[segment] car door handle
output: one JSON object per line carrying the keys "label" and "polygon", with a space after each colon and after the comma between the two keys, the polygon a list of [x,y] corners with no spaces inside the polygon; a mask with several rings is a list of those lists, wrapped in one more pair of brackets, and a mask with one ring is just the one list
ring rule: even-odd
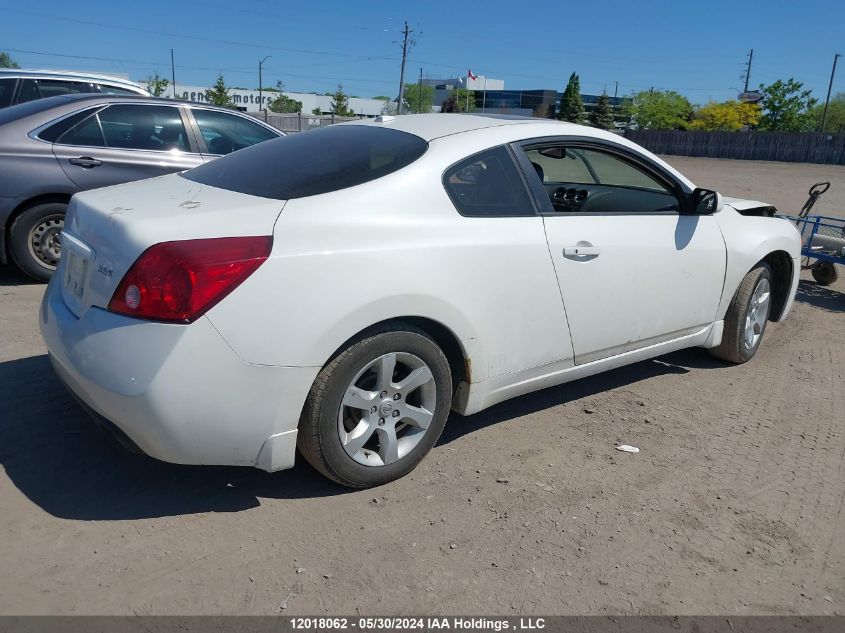
{"label": "car door handle", "polygon": [[601,248],[591,245],[576,245],[578,246],[565,247],[563,250],[564,257],[577,260],[583,258],[589,257],[593,258],[598,256],[601,252]]}
{"label": "car door handle", "polygon": [[69,162],[74,165],[80,166],[84,168],[91,168],[96,167],[102,165],[102,161],[86,156],[75,158],[71,158]]}

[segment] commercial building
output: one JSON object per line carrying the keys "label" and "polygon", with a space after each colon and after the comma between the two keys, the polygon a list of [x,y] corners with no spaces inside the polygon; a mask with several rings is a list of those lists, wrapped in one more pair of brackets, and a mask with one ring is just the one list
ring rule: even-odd
{"label": "commercial building", "polygon": [[[423,79],[423,84],[434,87],[434,107],[437,111],[456,89],[467,89],[473,91],[475,109],[489,113],[506,114],[540,117],[551,117],[558,109],[563,93],[552,89],[520,90],[506,90],[504,80],[488,78],[480,76],[473,78]],[[582,100],[587,114],[596,107],[599,95],[581,94]],[[624,99],[620,97],[609,97],[612,106],[620,105]]]}
{"label": "commercial building", "polygon": [[[302,103],[302,112],[309,115],[318,107],[322,113],[329,114],[332,110],[331,104],[332,96],[307,93],[285,92],[283,94]],[[261,109],[258,90],[252,90],[233,88],[228,92],[238,110],[249,112],[257,112]],[[360,117],[373,117],[381,114],[385,104],[383,100],[349,97],[349,107]],[[177,83],[177,98],[188,101],[205,102],[205,92],[211,87],[193,86],[188,86]],[[279,92],[263,90],[260,96],[265,108],[278,96]],[[173,86],[169,85],[162,96],[169,98],[174,98]]]}

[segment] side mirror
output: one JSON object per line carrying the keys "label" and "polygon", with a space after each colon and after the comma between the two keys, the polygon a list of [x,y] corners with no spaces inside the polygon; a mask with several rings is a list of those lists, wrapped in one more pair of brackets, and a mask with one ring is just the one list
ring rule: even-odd
{"label": "side mirror", "polygon": [[697,188],[689,195],[689,201],[688,210],[696,214],[703,215],[708,215],[716,212],[722,207],[722,197],[718,192],[701,188]]}

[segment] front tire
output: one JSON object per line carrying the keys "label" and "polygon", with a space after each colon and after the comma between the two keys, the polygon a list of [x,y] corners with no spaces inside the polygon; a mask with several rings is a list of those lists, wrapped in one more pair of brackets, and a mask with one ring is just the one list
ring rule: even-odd
{"label": "front tire", "polygon": [[10,254],[13,261],[24,273],[40,281],[48,281],[57,267],[61,253],[59,235],[63,228],[67,204],[59,202],[53,202],[33,206],[21,213],[11,225],[9,238]]}
{"label": "front tire", "polygon": [[299,427],[298,446],[301,453],[321,474],[347,487],[362,488],[380,485],[402,477],[416,467],[438,440],[448,416],[452,395],[452,379],[448,361],[439,346],[421,330],[409,325],[395,324],[390,328],[376,331],[355,342],[329,362],[318,375],[306,401]]}
{"label": "front tire", "polygon": [[763,338],[771,307],[772,276],[770,266],[761,262],[744,277],[729,306],[724,319],[724,330],[721,344],[709,351],[714,356],[726,361],[739,364],[749,361],[756,353]]}

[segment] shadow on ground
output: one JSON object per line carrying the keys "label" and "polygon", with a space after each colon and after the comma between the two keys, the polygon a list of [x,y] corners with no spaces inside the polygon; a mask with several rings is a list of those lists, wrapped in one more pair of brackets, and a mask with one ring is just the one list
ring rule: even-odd
{"label": "shadow on ground", "polygon": [[0,286],[40,285],[46,285],[46,282],[38,281],[29,277],[21,272],[17,267],[11,264],[0,265]]}
{"label": "shadow on ground", "polygon": [[[207,512],[237,512],[261,505],[259,498],[284,499],[322,497],[345,493],[349,491],[326,480],[300,458],[293,470],[270,474],[253,468],[178,466],[129,452],[93,423],[56,378],[45,355],[0,363],[0,460],[9,478],[27,498],[54,517],[81,520],[126,520]],[[659,375],[721,366],[700,350],[680,352],[511,400],[468,418],[453,414],[439,443],[446,444],[493,424]]]}
{"label": "shadow on ground", "polygon": [[800,280],[796,296],[796,300],[830,312],[845,312],[845,294],[829,287],[824,286],[815,282],[806,280]]}

